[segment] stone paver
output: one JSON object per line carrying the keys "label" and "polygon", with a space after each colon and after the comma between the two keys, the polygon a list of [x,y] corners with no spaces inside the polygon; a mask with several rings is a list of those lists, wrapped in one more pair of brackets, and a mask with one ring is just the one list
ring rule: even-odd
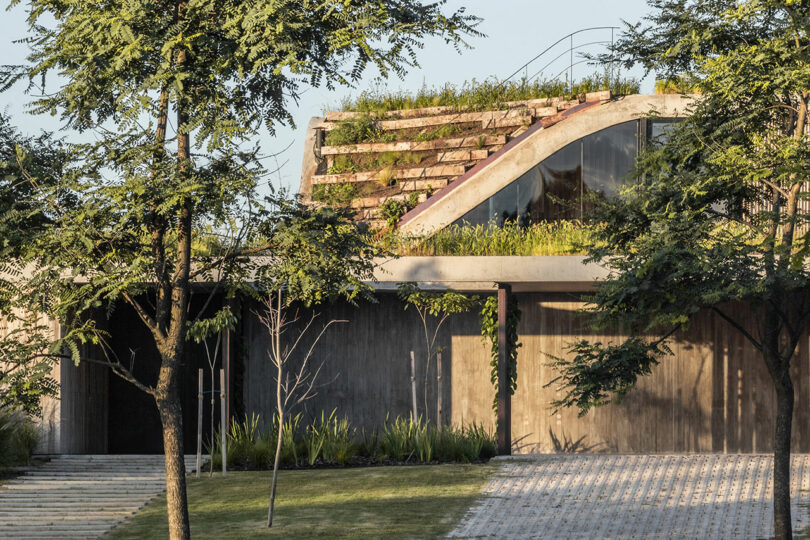
{"label": "stone paver", "polygon": [[[124,455],[72,455],[58,457],[18,478],[0,485],[0,538],[57,538],[64,539],[99,538],[127,517],[133,514],[165,489],[164,456]],[[192,470],[196,456],[186,456],[187,469]]]}
{"label": "stone paver", "polygon": [[[468,512],[450,537],[515,539],[532,538],[723,538],[769,538],[772,534],[772,512],[771,489],[772,457],[763,455],[555,455],[551,456],[523,456],[503,459],[499,470],[485,489],[482,497]],[[794,528],[798,530],[810,525],[810,455],[794,455],[792,461],[792,509]]]}

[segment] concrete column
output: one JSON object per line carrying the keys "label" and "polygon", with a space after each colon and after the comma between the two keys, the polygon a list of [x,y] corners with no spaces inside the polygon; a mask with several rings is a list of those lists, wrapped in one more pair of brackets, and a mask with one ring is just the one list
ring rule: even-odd
{"label": "concrete column", "polygon": [[498,451],[499,455],[511,455],[511,398],[509,390],[509,380],[510,380],[506,321],[507,317],[509,299],[511,295],[511,286],[503,284],[499,284],[497,296],[498,300],[498,396],[497,437]]}

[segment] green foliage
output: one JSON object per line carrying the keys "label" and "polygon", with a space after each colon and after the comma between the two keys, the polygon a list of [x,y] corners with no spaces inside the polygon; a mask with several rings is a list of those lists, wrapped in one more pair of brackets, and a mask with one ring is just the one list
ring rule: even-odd
{"label": "green foliage", "polygon": [[356,157],[349,155],[339,155],[335,156],[334,164],[328,170],[328,174],[341,174],[385,168],[401,167],[418,164],[428,153],[423,152],[401,151],[398,152],[389,151],[378,154],[374,159],[368,159],[368,155],[363,155]]}
{"label": "green foliage", "polygon": [[[498,365],[499,350],[498,327],[498,301],[496,296],[489,296],[483,303],[480,315],[481,333],[485,342],[489,340],[490,346],[491,365],[490,379],[495,389],[495,395],[493,401],[493,410],[497,414],[499,380]],[[518,350],[522,345],[518,340],[519,338],[517,328],[521,318],[521,312],[518,306],[516,298],[510,293],[507,306],[506,325],[507,348],[509,371],[509,393],[513,396],[517,386],[517,362]]]}
{"label": "green foliage", "polygon": [[573,358],[552,357],[552,366],[559,370],[560,375],[543,386],[550,387],[564,380],[568,390],[563,397],[553,403],[556,408],[576,406],[581,417],[591,408],[613,402],[620,403],[623,398],[635,385],[638,377],[649,374],[660,358],[672,352],[664,343],[649,343],[642,338],[634,337],[616,345],[604,345],[600,342],[591,343],[585,340],[580,340],[569,347],[569,352],[573,354]]}
{"label": "green foliage", "polygon": [[341,110],[371,113],[383,116],[387,111],[440,106],[448,106],[466,110],[483,110],[503,107],[505,102],[556,97],[571,98],[583,93],[605,90],[611,90],[614,94],[623,95],[638,93],[640,84],[636,80],[623,78],[619,75],[595,74],[575,83],[573,89],[567,82],[560,80],[521,80],[502,82],[494,78],[478,81],[474,79],[459,86],[449,84],[439,87],[430,87],[424,86],[414,93],[404,91],[390,92],[382,90],[362,92],[357,98],[347,98],[341,105]]}
{"label": "green foliage", "polygon": [[402,256],[432,256],[461,255],[488,256],[522,256],[584,254],[593,240],[593,232],[599,224],[587,225],[577,221],[558,221],[556,222],[542,222],[523,227],[511,221],[499,226],[494,223],[474,226],[466,225],[451,225],[434,233],[428,237],[410,237],[403,235],[384,238],[387,248]]}
{"label": "green foliage", "polygon": [[415,138],[416,141],[429,141],[451,137],[460,131],[459,125],[453,124],[443,124],[432,129],[418,133]]}
{"label": "green foliage", "polygon": [[216,312],[212,317],[197,319],[190,324],[188,329],[187,336],[196,343],[203,343],[207,338],[227,330],[235,330],[237,319],[231,310],[229,306],[226,306]]}
{"label": "green foliage", "polygon": [[590,250],[591,259],[611,269],[610,278],[601,282],[588,311],[596,328],[621,329],[631,337],[621,343],[573,343],[568,358],[555,360],[565,397],[557,404],[576,406],[583,411],[622,396],[668,352],[665,340],[675,332],[686,328],[697,313],[710,310],[742,335],[761,355],[779,395],[793,395],[789,368],[810,312],[810,265],[808,248],[810,159],[807,113],[810,90],[810,41],[807,34],[810,15],[804,3],[767,1],[715,2],[655,2],[643,22],[629,26],[602,61],[642,66],[664,80],[685,82],[698,96],[688,105],[688,117],[674,125],[666,140],[647,147],[637,163],[636,181],[625,186],[618,198],[601,203],[592,217],[601,224]]}
{"label": "green foliage", "polygon": [[335,463],[342,466],[347,464],[350,457],[355,455],[354,451],[356,434],[356,429],[351,426],[348,417],[338,418],[336,408],[327,416],[322,410],[320,419],[307,427],[304,436],[309,465],[313,466],[319,458],[328,463]]}
{"label": "green foliage", "polygon": [[[327,171],[328,174],[340,174],[357,172],[358,169],[356,164],[352,160],[351,155],[336,155],[333,164]],[[313,199],[314,197],[314,188],[313,190]]]}
{"label": "green foliage", "polygon": [[398,223],[401,218],[408,210],[406,204],[399,200],[395,199],[388,199],[379,206],[379,216],[385,220],[387,228],[390,230],[396,229]]}
{"label": "green foliage", "polygon": [[314,186],[311,195],[313,201],[320,202],[333,207],[340,207],[349,205],[358,195],[358,191],[355,184],[348,182],[334,184],[319,184]]}
{"label": "green foliage", "polygon": [[693,93],[697,90],[696,81],[692,80],[685,76],[671,77],[673,78],[655,80],[655,92],[658,94],[684,94]]}
{"label": "green foliage", "polygon": [[[385,423],[380,431],[358,432],[346,416],[340,417],[334,409],[328,416],[324,412],[310,424],[302,426],[300,413],[285,421],[282,446],[281,466],[287,468],[303,466],[334,465],[345,466],[353,462],[366,463],[380,461],[411,462],[474,462],[491,458],[496,454],[494,435],[478,424],[439,427],[419,419],[398,417]],[[273,464],[278,426],[275,420],[266,433],[261,430],[259,416],[253,415],[233,424],[228,435],[228,467],[240,469],[271,469]],[[218,440],[212,454],[212,465],[214,469],[221,467],[221,447]]]}
{"label": "green foliage", "polygon": [[51,344],[50,330],[38,322],[34,316],[21,319],[13,312],[5,312],[6,324],[12,326],[0,340],[0,409],[20,409],[32,417],[41,413],[41,400],[45,397],[54,397],[58,395],[59,386],[52,373],[56,361],[62,356],[57,346]]}
{"label": "green foliage", "polygon": [[384,131],[377,126],[376,121],[367,115],[362,115],[358,117],[345,120],[338,122],[337,127],[329,131],[324,141],[325,145],[331,146],[346,145],[371,142],[378,142],[382,143],[395,141],[396,137],[393,133]]}
{"label": "green foliage", "polygon": [[480,301],[479,297],[467,295],[453,291],[437,292],[420,290],[415,282],[399,283],[397,295],[406,304],[405,309],[411,306],[426,314],[439,318],[454,314],[467,312],[479,305]]}
{"label": "green foliage", "polygon": [[24,411],[4,406],[0,406],[0,467],[28,465],[39,441],[40,437],[39,431]]}
{"label": "green foliage", "polygon": [[273,198],[271,207],[264,214],[257,232],[267,243],[273,256],[272,264],[259,261],[255,268],[255,276],[267,293],[284,288],[287,303],[298,301],[308,306],[342,297],[349,301],[371,297],[371,289],[367,282],[373,275],[373,258],[381,252],[372,243],[371,236],[366,227],[353,221],[350,209],[329,207],[311,208],[296,201],[292,201],[282,198]]}

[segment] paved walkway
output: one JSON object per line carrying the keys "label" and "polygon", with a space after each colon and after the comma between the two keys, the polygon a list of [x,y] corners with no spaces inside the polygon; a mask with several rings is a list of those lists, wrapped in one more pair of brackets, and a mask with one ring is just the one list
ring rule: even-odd
{"label": "paved walkway", "polygon": [[[483,497],[469,511],[458,528],[451,533],[451,537],[512,539],[535,538],[563,539],[568,538],[769,538],[772,534],[771,477],[772,457],[762,455],[583,455],[555,456],[508,457],[486,488]],[[810,455],[796,455],[792,462],[792,509],[794,528],[798,530],[810,525]]]}
{"label": "paved walkway", "polygon": [[[18,478],[0,485],[0,538],[59,538],[64,539],[97,538],[137,511],[165,488],[164,456],[122,455],[77,455],[73,456],[60,456]],[[196,457],[186,456],[187,469],[192,470]]]}

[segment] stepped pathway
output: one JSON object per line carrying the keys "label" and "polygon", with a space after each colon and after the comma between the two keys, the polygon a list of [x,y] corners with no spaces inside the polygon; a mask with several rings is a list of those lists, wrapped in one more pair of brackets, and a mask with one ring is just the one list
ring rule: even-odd
{"label": "stepped pathway", "polygon": [[[141,508],[150,500],[165,490],[164,459],[162,455],[65,455],[56,457],[44,465],[0,485],[0,538],[58,538],[65,539],[98,538]],[[185,456],[187,471],[193,471],[195,456]]]}

